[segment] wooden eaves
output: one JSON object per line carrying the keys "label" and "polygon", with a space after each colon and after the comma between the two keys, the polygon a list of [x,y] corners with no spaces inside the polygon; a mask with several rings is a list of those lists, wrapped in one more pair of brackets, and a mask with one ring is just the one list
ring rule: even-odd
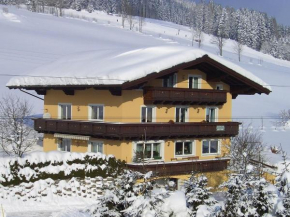
{"label": "wooden eaves", "polygon": [[108,90],[112,93],[110,94],[119,96],[122,94],[122,90],[138,89],[148,82],[155,79],[161,78],[174,73],[178,72],[179,70],[194,69],[199,69],[207,74],[207,81],[214,81],[219,82],[221,81],[230,85],[231,92],[234,99],[241,94],[248,95],[257,94],[269,94],[271,91],[263,86],[244,76],[209,57],[208,55],[204,55],[204,56],[195,60],[188,62],[179,64],[167,69],[163,70],[159,72],[153,72],[144,77],[131,81],[126,82],[122,84],[91,85],[63,85],[35,86],[9,86],[10,89],[19,89],[34,90],[40,95],[46,95],[46,91],[51,89],[56,90],[63,90],[65,94],[70,95],[74,95],[75,90],[82,90],[92,88],[99,90]]}

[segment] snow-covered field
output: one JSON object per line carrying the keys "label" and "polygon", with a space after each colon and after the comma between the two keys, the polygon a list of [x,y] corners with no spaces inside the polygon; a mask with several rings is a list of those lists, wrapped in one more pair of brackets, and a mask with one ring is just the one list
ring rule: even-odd
{"label": "snow-covered field", "polygon": [[[36,99],[17,90],[9,90],[5,86],[12,76],[26,75],[36,68],[71,54],[82,52],[100,50],[111,50],[115,48],[130,50],[155,46],[191,46],[191,30],[187,27],[161,21],[147,19],[142,33],[137,32],[135,27],[130,32],[127,22],[124,30],[121,26],[121,18],[115,15],[108,15],[102,12],[94,12],[90,14],[84,11],[78,12],[71,10],[65,10],[66,17],[56,17],[51,15],[34,13],[14,7],[0,5],[0,85],[0,95],[13,92],[33,103],[35,114],[43,113],[43,101]],[[269,84],[273,91],[270,95],[240,96],[233,101],[233,120],[251,123],[254,128],[263,132],[265,143],[270,146],[281,144],[286,151],[290,153],[289,141],[290,137],[290,130],[286,128],[280,128],[275,125],[280,110],[290,108],[290,99],[288,95],[290,91],[290,62],[276,59],[268,55],[253,50],[249,48],[244,49],[240,63],[233,49],[233,42],[229,39],[224,48],[224,54],[223,58],[241,66]],[[201,50],[217,55],[217,47],[211,43],[211,38],[208,34],[204,36]],[[269,149],[268,153],[269,161],[276,162],[280,160],[279,156],[271,154]],[[48,216],[51,214],[46,212],[42,214],[29,212],[29,216]],[[25,213],[18,212],[7,216],[26,216]],[[8,8],[9,13],[1,12],[4,7]],[[52,209],[42,207],[40,211]],[[194,42],[194,47],[197,48],[198,44]]]}

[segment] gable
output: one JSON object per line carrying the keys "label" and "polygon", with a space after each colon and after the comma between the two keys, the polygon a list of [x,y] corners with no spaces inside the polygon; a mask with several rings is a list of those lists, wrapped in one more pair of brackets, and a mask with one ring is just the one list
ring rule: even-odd
{"label": "gable", "polygon": [[268,88],[233,70],[220,63],[206,55],[190,62],[180,64],[169,69],[164,70],[158,73],[154,73],[150,74],[145,77],[129,82],[124,83],[122,86],[123,89],[130,89],[139,88],[148,82],[152,82],[152,80],[157,79],[163,78],[171,74],[177,73],[181,70],[192,70],[196,69],[206,74],[206,79],[208,83],[215,82],[222,82],[230,86],[230,90],[234,99],[238,95],[250,95],[258,93],[259,94],[266,93],[264,94],[268,94],[272,91]]}

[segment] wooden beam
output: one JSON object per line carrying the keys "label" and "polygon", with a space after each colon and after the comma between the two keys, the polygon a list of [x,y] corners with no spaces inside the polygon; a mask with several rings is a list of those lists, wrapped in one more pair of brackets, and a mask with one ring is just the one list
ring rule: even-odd
{"label": "wooden beam", "polygon": [[114,96],[122,96],[122,89],[120,88],[116,88],[118,89],[112,88],[114,89],[109,89],[110,93]]}
{"label": "wooden beam", "polygon": [[39,95],[46,95],[47,91],[44,89],[35,89],[36,93]]}
{"label": "wooden beam", "polygon": [[75,94],[75,90],[73,89],[62,89],[65,94],[68,95],[73,96]]}

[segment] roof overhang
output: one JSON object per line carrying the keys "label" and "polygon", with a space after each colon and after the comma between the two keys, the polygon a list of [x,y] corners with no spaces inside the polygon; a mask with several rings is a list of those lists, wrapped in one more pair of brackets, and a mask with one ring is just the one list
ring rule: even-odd
{"label": "roof overhang", "polygon": [[252,95],[257,93],[260,94],[268,94],[272,91],[262,85],[257,83],[249,78],[229,68],[217,61],[211,58],[207,55],[202,56],[204,57],[198,58],[192,61],[179,64],[167,69],[163,70],[159,72],[153,72],[144,77],[134,80],[126,82],[122,84],[90,85],[63,85],[35,86],[32,85],[28,86],[10,86],[7,88],[14,89],[18,89],[35,90],[38,94],[42,95],[46,95],[46,90],[62,90],[68,95],[74,95],[74,90],[82,90],[92,88],[99,90],[108,90],[114,95],[121,95],[123,90],[138,89],[148,82],[154,79],[158,79],[184,69],[198,69],[202,71],[207,74],[207,81],[221,81],[229,85],[230,87],[233,98],[235,98],[239,95]]}
{"label": "roof overhang", "polygon": [[238,95],[241,94],[249,95],[258,93],[259,94],[266,93],[264,94],[269,94],[271,91],[267,88],[242,75],[211,58],[207,55],[190,62],[180,64],[168,69],[162,71],[157,73],[152,73],[142,78],[133,81],[127,82],[122,85],[122,89],[132,89],[137,88],[141,86],[151,80],[163,77],[167,75],[171,74],[183,69],[199,69],[207,74],[208,78],[207,80],[212,81],[221,81],[231,86],[231,92],[234,98]]}

